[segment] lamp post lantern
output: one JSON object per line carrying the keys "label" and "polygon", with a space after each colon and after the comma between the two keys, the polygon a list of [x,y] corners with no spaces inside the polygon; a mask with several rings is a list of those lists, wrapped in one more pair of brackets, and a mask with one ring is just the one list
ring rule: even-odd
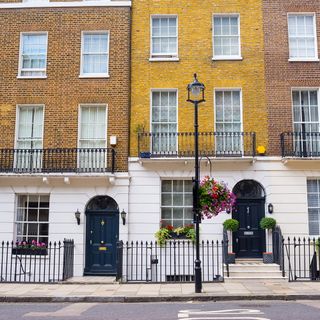
{"label": "lamp post lantern", "polygon": [[200,255],[200,230],[199,225],[201,222],[201,213],[199,209],[199,162],[198,129],[198,105],[203,102],[205,102],[204,95],[205,88],[204,84],[200,83],[197,78],[197,74],[194,74],[194,81],[187,86],[188,96],[187,102],[194,103],[194,121],[195,161],[195,176],[193,180],[193,221],[195,225],[196,237],[196,257],[194,263],[195,285],[195,293],[201,293],[202,289],[202,277]]}

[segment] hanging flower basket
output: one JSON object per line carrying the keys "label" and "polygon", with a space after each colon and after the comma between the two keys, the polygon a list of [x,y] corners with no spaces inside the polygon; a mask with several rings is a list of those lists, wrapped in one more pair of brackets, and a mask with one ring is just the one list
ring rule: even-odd
{"label": "hanging flower basket", "polygon": [[236,200],[236,196],[230,191],[225,183],[217,181],[207,176],[201,180],[199,190],[199,195],[200,209],[202,214],[202,218],[206,218],[210,219],[215,216],[222,212],[227,211],[231,211],[234,205]]}

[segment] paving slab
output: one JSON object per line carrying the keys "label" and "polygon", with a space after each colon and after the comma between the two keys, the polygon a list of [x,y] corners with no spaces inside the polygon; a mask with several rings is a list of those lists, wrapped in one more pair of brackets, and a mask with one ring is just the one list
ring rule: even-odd
{"label": "paving slab", "polygon": [[143,284],[139,283],[127,284],[112,283],[104,282],[98,283],[94,281],[90,281],[84,284],[78,282],[63,284],[19,284],[15,283],[11,284],[5,283],[0,285],[0,302],[112,302],[140,302],[173,301],[186,301],[193,300],[197,301],[222,300],[235,300],[256,299],[261,300],[280,299],[284,300],[297,299],[309,299],[320,300],[320,282],[290,282],[270,280],[250,281],[235,281],[237,282],[215,283],[203,283],[203,292],[200,294],[194,294],[194,283],[179,283]]}

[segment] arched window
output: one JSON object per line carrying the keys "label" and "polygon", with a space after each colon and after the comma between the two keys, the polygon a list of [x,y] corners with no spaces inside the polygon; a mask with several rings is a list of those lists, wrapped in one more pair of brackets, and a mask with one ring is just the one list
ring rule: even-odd
{"label": "arched window", "polygon": [[92,199],[89,202],[87,206],[86,211],[119,211],[118,205],[116,201],[112,198],[108,196],[97,196]]}
{"label": "arched window", "polygon": [[239,182],[238,182],[233,189],[233,193],[235,194],[237,199],[260,199],[265,198],[265,192],[262,186],[257,182],[253,180],[243,180]]}

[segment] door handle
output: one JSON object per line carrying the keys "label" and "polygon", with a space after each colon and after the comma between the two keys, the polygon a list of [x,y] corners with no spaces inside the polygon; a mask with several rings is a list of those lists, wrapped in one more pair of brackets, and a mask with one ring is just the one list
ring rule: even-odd
{"label": "door handle", "polygon": [[240,242],[239,241],[238,237],[237,239],[236,237],[236,243]]}
{"label": "door handle", "polygon": [[251,227],[249,226],[247,226],[247,229],[251,229]]}
{"label": "door handle", "polygon": [[104,244],[104,241],[101,241],[101,244]]}

